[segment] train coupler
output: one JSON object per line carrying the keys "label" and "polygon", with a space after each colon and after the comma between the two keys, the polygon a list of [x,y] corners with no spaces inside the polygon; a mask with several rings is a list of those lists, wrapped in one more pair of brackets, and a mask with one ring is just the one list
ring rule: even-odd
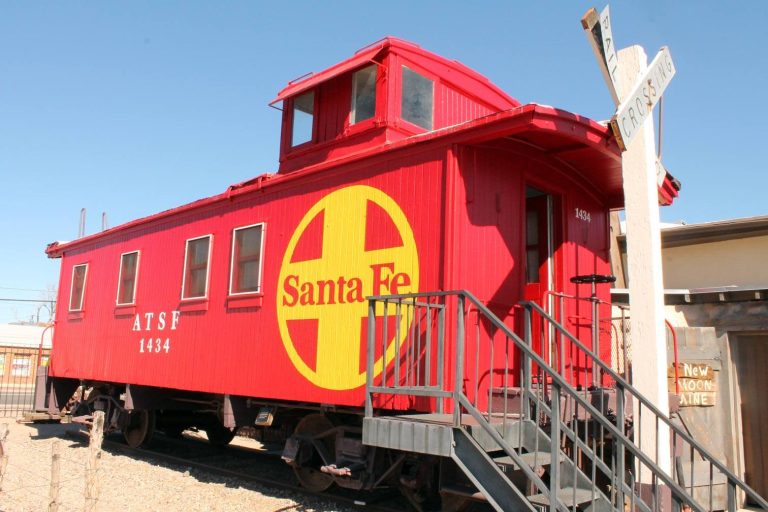
{"label": "train coupler", "polygon": [[326,465],[320,468],[321,472],[329,474],[334,476],[341,477],[352,477],[354,472],[364,470],[367,466],[363,463],[358,462],[343,467],[339,467],[335,464]]}

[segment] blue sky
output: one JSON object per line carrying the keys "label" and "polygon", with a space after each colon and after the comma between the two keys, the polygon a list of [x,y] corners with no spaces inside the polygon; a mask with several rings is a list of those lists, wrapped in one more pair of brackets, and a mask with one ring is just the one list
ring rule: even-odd
{"label": "blue sky", "polygon": [[[548,104],[600,120],[609,118],[615,109],[578,21],[587,9],[605,5],[579,1],[497,2],[198,2],[19,2],[2,0],[0,8],[0,297],[41,299],[41,290],[58,285],[58,260],[47,260],[43,251],[48,242],[76,238],[80,207],[88,210],[87,234],[99,230],[101,212],[106,211],[112,226],[222,191],[230,184],[276,169],[280,114],[266,105],[290,79],[327,67],[386,35],[401,37],[478,70],[520,101]],[[684,185],[676,205],[662,209],[662,220],[697,222],[766,214],[765,192],[768,188],[765,93],[768,89],[767,42],[768,2],[743,2],[732,8],[727,2],[612,2],[610,6],[617,47],[642,44],[651,58],[662,45],[669,46],[678,71],[665,96],[664,164]],[[0,302],[0,322],[30,318],[38,305]]]}

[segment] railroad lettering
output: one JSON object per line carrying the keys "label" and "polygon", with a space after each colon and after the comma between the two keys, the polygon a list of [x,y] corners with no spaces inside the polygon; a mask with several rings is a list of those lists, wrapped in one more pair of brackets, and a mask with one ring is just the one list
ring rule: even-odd
{"label": "railroad lettering", "polygon": [[[406,273],[394,273],[394,263],[372,264],[371,266],[374,276],[373,295],[378,295],[391,294],[398,295],[400,287],[408,287],[411,283],[410,278]],[[384,275],[384,269],[388,269],[391,276],[391,280],[389,275]]]}
{"label": "railroad lettering", "polygon": [[[143,314],[136,313],[131,331],[140,331],[142,330],[149,331],[153,329],[153,320],[155,317],[155,312],[147,312]],[[167,312],[163,311],[157,315],[156,330],[163,331],[167,326]],[[171,314],[171,321],[170,330],[176,330],[178,326],[180,317],[180,311],[175,310],[170,312]],[[142,317],[146,321],[142,323]]]}
{"label": "railroad lettering", "polygon": [[[297,305],[305,306],[361,303],[365,301],[364,282],[360,277],[347,278],[341,275],[335,279],[330,279],[302,282],[300,276],[290,273],[283,281],[283,287],[282,306],[293,307]],[[411,285],[411,278],[407,273],[395,272],[395,263],[370,264],[372,285],[368,292],[373,295],[398,294],[401,290]]]}
{"label": "railroad lettering", "polygon": [[149,331],[150,329],[152,319],[154,315],[154,313],[150,312],[148,312],[144,314],[146,321],[146,330]]}
{"label": "railroad lettering", "polygon": [[166,338],[164,341],[160,338],[156,338],[154,339],[150,337],[145,342],[145,338],[141,338],[139,342],[139,353],[159,353],[163,351],[167,354],[170,350],[170,338]]}

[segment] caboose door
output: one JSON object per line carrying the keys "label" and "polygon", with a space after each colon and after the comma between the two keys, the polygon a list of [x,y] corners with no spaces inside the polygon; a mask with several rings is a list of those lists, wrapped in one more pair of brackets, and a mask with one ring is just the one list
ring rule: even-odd
{"label": "caboose door", "polygon": [[[557,229],[555,222],[555,200],[553,196],[533,187],[526,187],[524,239],[525,243],[525,276],[524,299],[530,301],[534,301],[547,311],[552,311],[550,302],[554,299],[548,292],[555,291],[555,244]],[[546,344],[542,342],[547,333],[543,332],[539,322],[535,322],[532,327],[533,343],[533,349],[546,359],[550,358],[549,350],[543,349]]]}
{"label": "caboose door", "polygon": [[525,300],[534,301],[546,308],[546,292],[553,289],[553,227],[553,200],[552,196],[532,187],[526,187],[525,248],[526,252],[525,267]]}

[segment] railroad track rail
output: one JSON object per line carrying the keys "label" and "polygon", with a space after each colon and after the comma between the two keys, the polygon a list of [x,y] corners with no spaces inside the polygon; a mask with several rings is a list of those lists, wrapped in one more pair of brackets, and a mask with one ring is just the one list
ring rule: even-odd
{"label": "railroad track rail", "polygon": [[[106,436],[101,447],[105,450],[114,453],[120,453],[164,463],[187,471],[194,470],[213,475],[240,479],[244,482],[287,491],[315,499],[333,503],[347,510],[365,510],[375,512],[400,512],[409,508],[404,499],[394,489],[390,492],[385,490],[369,493],[338,488],[320,493],[312,492],[299,485],[291,469],[279,457],[279,451],[271,450],[256,450],[234,445],[221,448],[212,446],[203,439],[187,436],[178,439],[170,438],[158,433],[149,447],[133,448],[124,443],[119,435]],[[66,432],[69,436],[87,442],[89,436],[86,430]]]}

